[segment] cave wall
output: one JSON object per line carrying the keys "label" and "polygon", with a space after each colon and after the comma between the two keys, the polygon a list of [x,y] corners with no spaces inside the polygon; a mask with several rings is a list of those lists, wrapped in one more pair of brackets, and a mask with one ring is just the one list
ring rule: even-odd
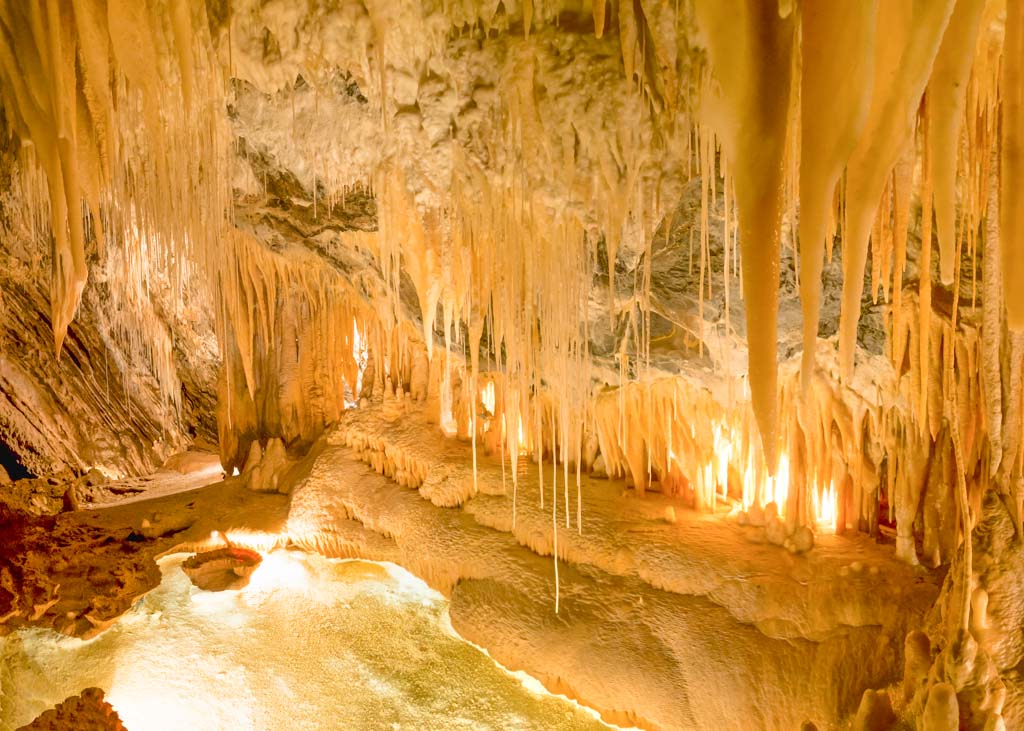
{"label": "cave wall", "polygon": [[[137,475],[153,471],[168,456],[193,444],[215,445],[215,377],[219,352],[212,330],[208,305],[194,308],[198,296],[173,312],[168,291],[161,302],[154,285],[153,298],[145,300],[145,311],[121,311],[112,301],[111,290],[119,285],[106,270],[94,241],[90,254],[96,266],[59,356],[54,351],[50,294],[44,280],[51,262],[49,234],[31,207],[37,201],[28,190],[27,176],[8,149],[3,161],[5,189],[0,192],[0,438],[32,474],[46,477],[98,468],[110,477]],[[172,368],[178,393],[176,403],[168,400],[158,381],[160,366]],[[159,363],[146,343],[161,340],[169,344],[170,362]],[[136,328],[136,338],[127,337],[126,328]]]}

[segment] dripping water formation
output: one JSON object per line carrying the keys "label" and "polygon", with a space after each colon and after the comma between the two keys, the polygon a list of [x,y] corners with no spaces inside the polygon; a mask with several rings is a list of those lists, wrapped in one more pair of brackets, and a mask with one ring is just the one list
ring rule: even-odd
{"label": "dripping water formation", "polygon": [[996,731],[1024,725],[1024,0],[583,0],[289,2],[285,0],[0,0],[0,598],[0,729],[565,728]]}

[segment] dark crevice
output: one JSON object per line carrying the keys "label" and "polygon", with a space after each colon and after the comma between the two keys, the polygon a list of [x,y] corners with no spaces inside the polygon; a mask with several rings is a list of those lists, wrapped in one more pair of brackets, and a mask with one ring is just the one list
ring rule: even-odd
{"label": "dark crevice", "polygon": [[0,464],[12,480],[17,480],[36,477],[33,473],[23,465],[18,455],[4,442],[0,440]]}

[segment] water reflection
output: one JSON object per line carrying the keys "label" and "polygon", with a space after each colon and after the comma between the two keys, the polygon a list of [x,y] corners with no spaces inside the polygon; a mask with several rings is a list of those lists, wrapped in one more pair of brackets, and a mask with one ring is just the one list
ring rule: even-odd
{"label": "water reflection", "polygon": [[102,687],[130,731],[250,729],[607,729],[586,710],[564,700],[530,691],[517,678],[496,666],[488,657],[451,634],[445,599],[396,566],[354,561],[335,561],[282,549],[268,555],[245,590],[210,594],[194,589],[180,569],[184,554],[162,560],[163,582],[107,632],[88,643],[33,629],[4,639],[0,655],[0,729],[14,729],[66,697],[90,686]]}

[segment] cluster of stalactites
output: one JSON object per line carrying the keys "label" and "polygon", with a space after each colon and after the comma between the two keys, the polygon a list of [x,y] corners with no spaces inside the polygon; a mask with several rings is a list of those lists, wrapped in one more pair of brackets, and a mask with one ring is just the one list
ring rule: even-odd
{"label": "cluster of stalactites", "polygon": [[[788,493],[790,515],[810,515],[828,492],[838,497],[850,525],[876,522],[879,474],[886,474],[890,508],[900,503],[896,482],[917,480],[898,466],[898,449],[951,448],[935,425],[949,422],[968,472],[1019,474],[1016,401],[997,366],[1000,358],[1013,362],[1015,339],[1002,333],[1015,319],[998,272],[1012,281],[1012,216],[992,202],[1013,195],[1017,60],[1008,58],[1020,20],[1019,2],[971,0],[783,4],[695,0],[691,7],[593,3],[594,29],[599,39],[615,29],[626,75],[653,117],[692,107],[699,115],[662,133],[678,136],[702,179],[701,262],[706,260],[719,172],[725,187],[726,294],[738,273],[746,305],[751,411],[740,405],[718,430],[737,429],[737,474],[753,474],[754,495],[785,455],[787,473],[809,487]],[[678,424],[658,425],[667,412],[676,415],[675,399],[657,398],[655,387],[630,383],[630,358],[642,359],[649,342],[643,318],[631,313],[619,354],[622,376],[615,398],[619,415],[610,417],[609,397],[589,398],[587,308],[594,271],[594,243],[603,239],[609,262],[611,328],[618,333],[625,307],[616,307],[615,265],[621,235],[633,223],[649,243],[661,207],[657,192],[642,185],[651,140],[621,130],[606,160],[580,136],[575,150],[558,146],[537,95],[539,55],[510,52],[499,92],[502,117],[487,169],[452,145],[452,183],[440,206],[426,210],[415,200],[400,165],[386,162],[375,182],[381,217],[380,251],[396,312],[402,271],[417,289],[427,351],[441,328],[447,352],[462,350],[469,364],[466,388],[479,391],[480,354],[490,354],[505,423],[503,453],[517,460],[516,432],[506,424],[523,424],[535,459],[556,455],[570,463],[587,463],[587,438],[598,444],[610,472],[631,476],[635,484],[687,485],[697,503],[714,503],[715,481],[699,476],[715,461],[704,454],[717,439],[709,426],[698,456],[677,458],[710,417],[684,420],[676,459],[669,457]],[[820,405],[823,374],[815,360],[823,261],[837,235],[842,243],[844,280],[837,375],[851,382],[861,299],[870,254],[870,295],[892,303],[887,329],[896,372],[891,394],[880,395],[868,427],[843,426]],[[776,327],[781,231],[786,220],[799,233],[798,257],[805,346],[800,389],[778,379]],[[994,260],[986,267],[983,336],[963,353],[942,344],[963,338],[955,314],[944,320],[933,315],[930,277],[934,206],[940,282],[961,291],[961,263],[983,251]],[[707,66],[693,78],[683,78],[679,26],[694,21],[707,48]],[[571,205],[554,212],[538,187],[538,169],[550,185],[593,202],[594,219],[581,218]],[[917,293],[905,289],[914,198],[923,209]],[[649,298],[648,257],[633,296],[642,316]],[[892,455],[862,457],[884,433],[893,429]],[[841,434],[843,472],[810,465],[831,465],[833,433]],[[962,375],[970,362],[986,365],[984,386]],[[983,400],[985,413],[965,407],[961,385]],[[537,7],[522,6],[527,35]],[[683,106],[678,99],[695,88],[699,103]],[[910,407],[891,408],[897,390]]]}
{"label": "cluster of stalactites", "polygon": [[[221,171],[227,170],[221,82],[213,63],[204,4],[177,0],[169,2],[130,2],[126,0],[0,3],[0,95],[10,125],[26,147],[25,166],[43,169],[48,189],[49,231],[53,243],[51,299],[53,336],[58,354],[87,280],[87,244],[92,240],[101,256],[112,246],[118,249],[107,273],[120,324],[147,337],[149,288],[158,279],[172,290],[168,301],[176,303],[188,281],[189,259],[216,240],[224,220],[230,190]],[[166,357],[166,338],[158,337],[146,349],[168,400],[176,403],[180,390]]]}
{"label": "cluster of stalactites", "polygon": [[[522,19],[525,39],[493,42],[501,48],[493,93],[498,106],[472,134],[480,149],[469,150],[453,140],[448,146],[449,180],[424,180],[437,172],[408,152],[402,132],[388,121],[397,103],[387,95],[412,54],[446,52],[431,40],[400,49],[394,40],[403,36],[394,18],[422,17],[430,39],[434,9],[417,4],[379,2],[366,5],[373,33],[360,73],[362,91],[381,109],[385,151],[370,178],[378,209],[377,250],[389,298],[381,326],[386,329],[403,322],[402,282],[411,280],[419,304],[423,343],[430,358],[438,357],[437,340],[444,343],[443,363],[458,353],[469,365],[468,388],[485,368],[501,371],[499,400],[510,408],[513,423],[538,424],[556,420],[566,458],[578,461],[583,448],[581,435],[590,394],[589,307],[600,242],[607,253],[610,297],[608,327],[619,330],[624,319],[626,334],[618,349],[623,381],[647,349],[650,247],[655,229],[668,208],[661,173],[667,158],[652,153],[660,121],[676,119],[686,65],[678,38],[688,7],[667,3],[615,4],[612,18],[594,17],[600,44],[580,33],[580,54],[595,54],[589,70],[620,92],[590,99],[573,88],[539,93],[558,74],[564,74],[565,58],[555,27],[563,10],[555,3],[505,4],[504,13]],[[635,253],[638,240],[646,245],[645,272],[633,282],[633,297],[617,302],[616,262],[627,241]],[[460,18],[488,30],[496,8],[453,2],[444,4],[445,15],[457,26]],[[618,78],[608,54],[594,50],[611,43],[624,59],[625,79]],[[517,461],[516,430],[507,431],[505,451]],[[676,134],[670,122],[660,133]],[[565,112],[575,104],[579,114]]]}
{"label": "cluster of stalactites", "polygon": [[[400,275],[407,274],[418,295],[427,354],[437,358],[434,340],[440,328],[446,365],[454,352],[469,365],[468,383],[476,384],[483,358],[486,370],[496,367],[502,372],[500,400],[508,406],[511,423],[555,418],[565,434],[579,434],[590,385],[587,327],[587,308],[595,252],[577,215],[553,211],[527,183],[519,162],[512,164],[504,186],[496,186],[481,168],[457,154],[447,215],[423,215],[409,195],[399,168],[389,168],[376,187],[380,205],[380,239],[383,270],[398,319]],[[506,432],[507,448],[515,467],[518,451],[514,430]],[[530,396],[544,390],[556,395],[553,403],[544,408]],[[577,439],[572,454],[575,460],[582,448]]]}
{"label": "cluster of stalactites", "polygon": [[[618,121],[598,134],[584,125],[555,126],[542,92],[545,57],[527,42],[504,55],[486,165],[453,142],[449,184],[427,196],[411,188],[403,163],[385,158],[373,178],[380,232],[367,246],[378,251],[390,299],[381,312],[322,262],[271,253],[240,232],[221,233],[227,199],[223,109],[202,4],[81,0],[43,3],[0,2],[0,93],[12,124],[46,175],[53,241],[53,327],[58,348],[83,291],[87,239],[118,246],[107,276],[119,285],[117,329],[130,339],[152,321],[143,296],[154,282],[180,293],[193,260],[208,268],[215,292],[218,333],[224,355],[219,423],[226,466],[241,464],[250,441],[278,435],[290,444],[311,441],[358,393],[364,344],[379,366],[374,380],[411,384],[421,348],[433,359],[438,330],[445,346],[439,413],[472,439],[485,438],[476,398],[453,398],[454,382],[471,395],[490,385],[504,427],[485,432],[515,464],[525,443],[537,459],[587,466],[600,454],[606,470],[713,506],[720,495],[748,504],[777,502],[790,520],[808,523],[827,494],[837,495],[847,524],[871,523],[883,473],[898,526],[914,522],[926,478],[931,452],[953,454],[971,486],[994,475],[1007,486],[1020,478],[1022,341],[1008,330],[1024,324],[1024,183],[1024,0],[970,0],[766,3],[755,0],[591,4],[595,36],[619,47],[630,100],[588,99]],[[725,293],[739,270],[747,313],[750,405],[719,405],[705,392],[688,393],[680,381],[629,383],[649,346],[650,244],[666,209],[657,176],[659,147],[680,148],[702,178],[701,261],[705,262],[719,172],[725,180]],[[844,283],[837,373],[850,381],[868,256],[871,294],[892,303],[888,327],[895,374],[891,392],[870,408],[827,382],[815,361],[822,263],[836,233],[842,238]],[[799,208],[799,272],[805,344],[801,375],[778,379],[776,330],[781,230]],[[608,258],[610,328],[618,336],[619,388],[592,396],[589,311],[600,241]],[[950,318],[933,315],[931,268],[934,207],[940,283],[964,291],[962,261],[984,254],[981,335]],[[615,261],[629,234],[646,245],[630,303],[616,302]],[[918,292],[904,288],[915,195],[922,205]],[[680,28],[699,28],[708,64],[690,78]],[[168,339],[160,336],[147,349],[169,393],[177,394]],[[423,325],[419,337],[407,331],[400,296],[403,274],[415,287]],[[527,1],[520,6],[526,36],[558,12]],[[381,95],[388,48],[378,13],[374,14]],[[469,371],[457,378],[450,363],[461,350]],[[779,494],[781,455],[793,490]],[[692,89],[700,95],[697,104],[680,103]]]}
{"label": "cluster of stalactites", "polygon": [[361,335],[368,332],[364,301],[353,294],[345,282],[321,262],[298,256],[290,257],[268,251],[244,231],[231,231],[224,236],[216,277],[216,324],[223,355],[218,392],[218,423],[222,464],[227,469],[244,465],[251,441],[271,437],[280,437],[288,444],[313,441],[326,424],[336,420],[345,407],[345,389],[357,395]]}
{"label": "cluster of stalactites", "polygon": [[[309,446],[329,423],[336,422],[347,405],[359,400],[363,375],[370,357],[388,373],[398,374],[411,367],[412,360],[402,328],[383,328],[378,313],[346,279],[319,258],[301,249],[280,253],[270,251],[249,234],[235,230],[226,235],[221,244],[222,255],[215,274],[218,298],[216,304],[217,334],[224,353],[219,383],[218,418],[222,463],[227,470],[244,465],[252,441],[278,437],[289,447]],[[369,237],[373,234],[352,233],[352,237]]]}
{"label": "cluster of stalactites", "polygon": [[[838,382],[839,363],[830,347],[818,350],[823,366],[805,387],[797,361],[786,362],[781,380],[780,456],[777,473],[770,474],[760,448],[756,422],[749,401],[726,406],[709,390],[679,376],[596,391],[570,422],[559,421],[557,392],[513,392],[500,372],[481,373],[474,382],[465,363],[455,361],[453,373],[440,384],[442,408],[439,418],[452,436],[475,440],[484,453],[510,460],[510,481],[515,481],[515,460],[525,455],[550,468],[566,490],[584,474],[626,479],[642,495],[647,489],[682,498],[696,509],[711,512],[763,509],[771,504],[791,530],[803,525],[820,532],[860,531],[894,537],[901,560],[935,566],[950,562],[964,538],[962,497],[958,495],[958,465],[962,465],[964,496],[974,515],[995,477],[990,473],[994,449],[1000,448],[1004,460],[1019,464],[1022,446],[1018,440],[994,447],[986,409],[988,384],[980,367],[984,345],[978,328],[961,323],[954,332],[947,314],[936,313],[931,322],[931,359],[949,362],[952,379],[934,378],[927,391],[926,425],[919,424],[921,367],[918,359],[916,309],[913,318],[902,323],[889,345],[895,368],[883,356],[874,356],[854,387]],[[1007,480],[998,486],[1019,527],[1024,494]],[[1000,394],[1010,410],[1009,421],[1021,419],[1020,387]],[[916,305],[916,293],[907,293],[909,304]]]}
{"label": "cluster of stalactites", "polygon": [[[1015,210],[1016,147],[1021,79],[1013,49],[1020,43],[1020,2],[962,0],[843,3],[694,2],[680,7],[592,3],[595,36],[616,32],[624,71],[655,120],[693,109],[695,118],[661,129],[663,142],[677,135],[703,180],[701,246],[703,262],[718,171],[725,179],[726,293],[738,268],[746,307],[749,390],[767,472],[773,472],[788,429],[780,420],[776,330],[781,232],[785,219],[799,234],[799,280],[804,317],[803,383],[808,393],[814,380],[823,259],[837,234],[842,242],[844,283],[839,342],[839,372],[847,382],[852,376],[858,321],[869,254],[871,295],[892,302],[891,333],[899,340],[904,322],[917,322],[919,393],[913,398],[919,430],[929,422],[927,393],[932,379],[949,379],[942,364],[930,362],[932,208],[941,284],[961,286],[959,261],[977,256],[981,223],[1000,216],[989,201],[1002,197],[1000,225],[989,229],[1005,283],[1014,281]],[[542,334],[556,314],[570,316],[589,295],[594,269],[584,254],[601,237],[608,256],[613,332],[619,327],[614,265],[622,232],[634,220],[651,239],[650,212],[661,210],[656,190],[642,188],[646,148],[657,143],[620,133],[610,165],[583,145],[583,155],[559,158],[535,89],[539,56],[510,52],[500,91],[502,122],[487,170],[453,146],[451,193],[437,209],[420,211],[397,166],[384,166],[376,186],[381,204],[381,248],[395,300],[403,267],[417,288],[428,351],[440,306],[446,338],[461,322],[470,333],[467,348],[473,373],[483,331],[487,332],[511,395],[544,387],[564,411],[574,411],[586,390],[572,364],[588,340],[577,326]],[[565,191],[578,192],[579,168],[598,175],[584,197],[596,203],[596,227],[564,209],[552,215],[529,171],[545,170]],[[915,313],[908,313],[904,288],[914,198],[922,203],[920,277]],[[680,28],[695,22],[707,51],[705,69],[685,78]],[[633,324],[634,348],[621,347],[621,361],[644,356],[648,341],[642,321]],[[999,343],[1004,323],[1015,324],[1015,305],[1009,296],[986,341]],[[526,35],[544,9],[529,2],[521,7]],[[642,314],[648,304],[648,268],[634,291]],[[501,297],[518,281],[529,284],[528,296]],[[550,260],[549,251],[568,261],[569,267],[532,266]],[[1003,432],[990,398],[989,434]],[[682,105],[679,100],[695,90],[698,103]],[[729,272],[729,246],[740,250]],[[937,407],[948,419],[955,414],[944,405]]]}
{"label": "cluster of stalactites", "polygon": [[[798,4],[695,1],[696,18],[707,46],[711,83],[701,89],[703,118],[720,140],[735,194],[743,269],[758,276],[743,278],[748,327],[750,389],[768,464],[774,464],[778,429],[775,322],[778,305],[779,230],[788,212],[791,225],[799,202],[799,280],[804,319],[804,384],[809,389],[814,377],[823,259],[837,233],[842,243],[844,284],[838,346],[842,378],[851,379],[866,266],[871,253],[871,295],[891,299],[897,324],[905,319],[903,289],[912,198],[919,196],[923,209],[918,346],[928,353],[934,205],[940,283],[959,286],[959,261],[978,252],[977,231],[984,220],[1000,218],[991,247],[998,247],[1006,292],[1017,292],[1023,283],[1016,272],[1020,234],[1020,159],[1022,77],[1020,48],[1024,13],[1016,0],[965,0],[834,3],[809,0]],[[1014,295],[1006,297],[1006,321],[1015,329],[1021,321]],[[922,394],[941,367],[922,365]],[[993,198],[1003,199],[998,213],[988,203]],[[993,163],[1000,169],[1002,179],[989,174]],[[919,167],[920,188],[915,189],[915,167]]]}

